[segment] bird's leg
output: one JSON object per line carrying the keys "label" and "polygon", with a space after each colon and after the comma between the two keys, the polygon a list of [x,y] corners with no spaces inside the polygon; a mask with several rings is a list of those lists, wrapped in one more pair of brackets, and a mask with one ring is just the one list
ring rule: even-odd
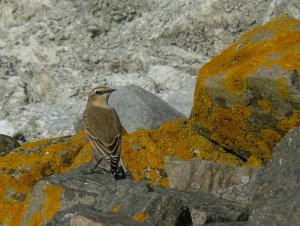
{"label": "bird's leg", "polygon": [[[102,158],[100,159],[99,159],[95,166],[90,170],[87,171],[85,170],[80,171],[84,174],[88,175],[89,174],[94,174],[96,171],[96,169],[102,161],[104,159]],[[105,171],[104,169],[103,171]]]}
{"label": "bird's leg", "polygon": [[95,173],[96,169],[101,162],[102,162],[103,158],[101,158],[96,164],[94,168],[91,170],[91,174]]}

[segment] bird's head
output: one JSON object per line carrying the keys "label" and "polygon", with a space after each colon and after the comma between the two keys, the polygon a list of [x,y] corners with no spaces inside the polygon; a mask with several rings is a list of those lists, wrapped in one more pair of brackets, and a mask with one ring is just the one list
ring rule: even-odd
{"label": "bird's head", "polygon": [[87,101],[91,101],[93,105],[99,106],[103,106],[108,104],[108,99],[110,95],[116,89],[112,89],[104,86],[100,86],[95,88],[90,92],[89,96],[89,100]]}

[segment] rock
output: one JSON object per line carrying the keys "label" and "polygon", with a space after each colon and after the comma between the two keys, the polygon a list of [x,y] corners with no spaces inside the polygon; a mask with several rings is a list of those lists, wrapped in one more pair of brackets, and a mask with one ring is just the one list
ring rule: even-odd
{"label": "rock", "polygon": [[[36,184],[32,191],[32,194],[30,199],[31,207],[27,209],[23,221],[24,225],[30,223],[30,219],[34,219],[38,214],[43,213],[42,218],[46,223],[53,217],[55,212],[68,210],[79,204],[87,205],[98,211],[104,212],[99,217],[104,214],[112,215],[112,211],[120,216],[127,217],[142,221],[149,222],[155,225],[190,225],[192,220],[199,222],[199,214],[192,219],[190,211],[197,211],[201,216],[202,222],[217,222],[221,220],[235,221],[239,219],[245,221],[245,206],[237,204],[233,204],[224,200],[219,199],[212,195],[206,193],[198,194],[178,192],[159,188],[149,189],[145,183],[137,183],[129,179],[119,181],[115,181],[109,173],[100,173],[85,175],[80,171],[87,168],[82,167],[69,173],[62,175],[54,175]],[[47,205],[47,200],[52,200],[52,203],[56,203],[54,208]]]}
{"label": "rock", "polygon": [[9,152],[16,148],[20,146],[20,145],[17,141],[17,140],[11,137],[6,135],[0,134],[0,156],[8,154]]}
{"label": "rock", "polygon": [[64,226],[68,225],[77,226],[87,225],[102,226],[150,226],[153,224],[142,222],[137,222],[132,219],[120,216],[116,213],[102,212],[96,210],[90,206],[86,205],[76,205],[71,208],[64,211],[61,211],[55,214],[51,221],[49,221],[45,226]]}
{"label": "rock", "polygon": [[188,78],[192,77],[191,76],[185,73],[179,71],[174,68],[175,67],[164,65],[157,65],[150,67],[150,68],[147,76],[153,80],[156,84],[159,90],[178,90],[182,88],[182,84],[184,84]]}
{"label": "rock", "polygon": [[[211,57],[219,53],[248,30],[280,15],[287,14],[299,19],[299,5],[296,0],[285,1],[261,0],[255,2],[243,0],[236,2],[218,0],[214,2],[186,0],[175,4],[172,0],[156,1],[149,0],[145,1],[132,0],[120,3],[106,0],[94,0],[86,2],[78,1],[62,1],[48,0],[34,4],[30,1],[21,0],[16,2],[2,2],[1,7],[4,13],[0,15],[0,53],[1,57],[0,80],[0,118],[6,118],[9,114],[15,121],[10,122],[14,125],[18,123],[18,110],[28,105],[38,103],[57,106],[61,103],[76,102],[85,98],[87,92],[97,85],[127,85],[132,83],[156,94],[160,91],[152,79],[148,75],[151,68],[166,66],[180,72],[180,76],[170,78],[165,84],[159,82],[167,96],[175,88],[185,87],[184,81],[189,79],[196,75],[198,68],[208,61]],[[38,138],[34,133],[28,132],[26,138],[30,140]],[[29,124],[39,124],[37,118],[23,122]],[[49,135],[57,130],[44,132]],[[28,114],[40,113],[28,110]],[[58,129],[56,136],[62,135]]]}
{"label": "rock", "polygon": [[6,120],[1,120],[0,123],[0,134],[3,134],[9,136],[14,136],[16,134],[16,130],[14,126],[7,120],[5,119]]}
{"label": "rock", "polygon": [[171,157],[167,157],[165,160],[165,167],[168,178],[170,188],[182,191],[199,192],[215,192],[221,189],[228,188],[235,186],[240,186],[245,185],[255,178],[255,175],[257,170],[253,168],[243,167],[236,167],[205,160],[194,159],[187,161],[182,160]]}
{"label": "rock", "polygon": [[300,213],[299,209],[300,201],[300,187],[299,183],[300,177],[300,144],[299,140],[300,134],[300,127],[296,127],[290,131],[274,149],[273,155],[270,162],[260,170],[257,176],[257,180],[254,184],[254,195],[252,199],[252,207],[254,210],[249,218],[249,222],[256,225],[297,225],[300,221]]}
{"label": "rock", "polygon": [[[38,194],[32,194],[31,191],[32,187],[39,181],[53,174],[65,173],[74,168],[91,161],[92,157],[92,148],[89,144],[84,133],[80,132],[72,138],[71,136],[41,140],[25,144],[5,155],[0,157],[0,185],[1,189],[0,198],[0,224],[13,225],[21,225],[25,211],[34,207],[28,202],[31,196],[40,195]],[[58,200],[53,200],[47,200],[50,213],[56,209],[55,204]],[[32,225],[42,225],[41,219],[38,214],[36,218],[31,219]],[[50,187],[51,189],[46,191],[59,195],[60,190],[55,187]]]}
{"label": "rock", "polygon": [[34,139],[50,138],[60,136],[64,136],[71,135],[75,134],[75,130],[73,125],[82,115],[86,102],[83,100],[78,100],[72,99],[68,101],[57,102],[53,104],[41,103],[32,103],[27,105],[23,108],[13,110],[11,114],[7,116],[7,119],[14,122],[19,132],[27,138]]}
{"label": "rock", "polygon": [[271,155],[271,151],[274,146],[288,130],[300,124],[300,98],[299,54],[298,49],[300,45],[300,30],[299,21],[287,16],[283,16],[251,31],[243,36],[231,46],[200,69],[195,94],[195,99],[192,114],[192,120],[198,133],[233,151],[238,155],[249,160],[249,164],[261,164],[267,161]]}
{"label": "rock", "polygon": [[[195,97],[191,117],[187,119],[175,120],[161,125],[159,129],[155,129],[148,131],[139,130],[127,136],[123,143],[123,149],[126,154],[125,160],[135,159],[139,163],[134,165],[129,163],[128,167],[136,180],[144,178],[154,184],[164,186],[168,185],[164,160],[166,156],[171,156],[186,160],[190,160],[194,158],[210,160],[228,165],[258,167],[267,162],[271,156],[271,148],[279,141],[289,128],[299,125],[300,121],[299,114],[299,96],[297,69],[299,65],[297,60],[298,54],[297,49],[300,45],[299,38],[299,22],[294,19],[284,16],[251,31],[222,53],[214,58],[201,69],[195,91]],[[283,57],[273,58],[268,60],[267,56],[277,49],[284,50]],[[288,43],[275,39],[282,36],[292,40]],[[242,91],[239,95],[233,91]],[[268,33],[269,28],[275,33]],[[268,76],[261,72],[269,72]]]}
{"label": "rock", "polygon": [[[226,200],[238,203],[245,205],[249,205],[250,200],[253,195],[253,191],[254,192],[250,184],[245,184],[247,185],[241,184],[243,185],[237,185],[226,188],[222,188],[216,191],[212,192],[215,196],[223,199]],[[251,180],[254,181],[254,179]]]}
{"label": "rock", "polygon": [[117,86],[117,87],[129,85],[134,85],[144,89],[149,92],[156,93],[158,92],[158,90],[157,86],[153,80],[149,77],[143,76],[139,74],[135,73],[129,73],[127,74],[115,74],[109,77],[109,81],[106,83],[110,86]]}
{"label": "rock", "polygon": [[160,97],[165,101],[172,107],[187,117],[191,116],[190,115],[194,100],[194,92],[196,83],[196,79],[189,79],[185,85],[183,85],[181,89],[177,91],[170,92],[164,93],[164,92],[157,94]]}
{"label": "rock", "polygon": [[109,102],[116,110],[120,118],[122,125],[125,127],[126,131],[130,133],[138,129],[151,129],[159,127],[163,123],[176,119],[185,117],[182,114],[178,112],[163,101],[159,98],[152,94],[136,86],[132,85],[122,87],[118,87],[116,91],[111,95]]}

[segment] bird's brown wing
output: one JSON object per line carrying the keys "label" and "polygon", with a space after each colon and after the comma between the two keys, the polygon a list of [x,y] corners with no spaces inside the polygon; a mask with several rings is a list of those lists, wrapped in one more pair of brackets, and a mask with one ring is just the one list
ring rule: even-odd
{"label": "bird's brown wing", "polygon": [[[104,130],[101,130],[101,122],[89,120],[88,119],[86,114],[84,114],[83,119],[82,126],[84,130],[88,134],[88,138],[94,149],[100,152],[102,156],[111,166],[111,170],[114,174],[117,170],[120,158],[121,152],[121,138],[120,125],[120,121],[115,111],[113,109],[113,119],[105,119],[108,120],[118,120],[112,124],[117,123],[117,128],[114,126],[107,131],[103,131],[108,134],[103,133],[99,134],[95,133],[94,130],[99,132]],[[100,127],[96,130],[95,127]]]}

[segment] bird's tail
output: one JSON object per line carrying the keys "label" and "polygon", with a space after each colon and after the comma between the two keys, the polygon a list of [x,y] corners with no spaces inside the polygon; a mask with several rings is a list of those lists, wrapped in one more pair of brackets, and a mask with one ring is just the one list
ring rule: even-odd
{"label": "bird's tail", "polygon": [[121,158],[119,162],[118,161],[118,166],[117,170],[114,175],[115,179],[118,180],[125,179],[126,177],[126,170],[123,164]]}

